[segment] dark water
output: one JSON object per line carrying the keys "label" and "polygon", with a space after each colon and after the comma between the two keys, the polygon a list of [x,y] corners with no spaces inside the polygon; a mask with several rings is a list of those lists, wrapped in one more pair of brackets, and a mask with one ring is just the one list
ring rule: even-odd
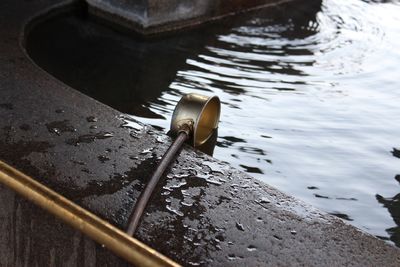
{"label": "dark water", "polygon": [[399,72],[400,68],[400,1],[324,0],[321,6],[318,2],[288,5],[272,10],[266,10],[217,23],[191,32],[147,41],[116,33],[89,20],[68,16],[58,18],[34,29],[27,41],[27,49],[34,60],[46,70],[73,87],[145,122],[167,130],[173,109],[182,94],[193,92],[219,96],[223,102],[218,141],[214,156],[285,192],[339,217],[372,234],[400,245],[400,92]]}

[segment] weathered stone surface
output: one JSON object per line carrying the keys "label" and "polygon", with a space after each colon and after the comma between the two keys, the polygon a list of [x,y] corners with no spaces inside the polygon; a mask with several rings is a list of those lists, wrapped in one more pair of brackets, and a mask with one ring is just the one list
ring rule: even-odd
{"label": "weathered stone surface", "polygon": [[[159,158],[171,143],[170,138],[159,132],[138,122],[131,121],[119,112],[92,99],[63,84],[42,70],[28,58],[23,48],[24,38],[21,34],[25,26],[35,15],[61,1],[48,0],[36,1],[3,0],[0,10],[0,131],[0,159],[28,174],[103,218],[121,228],[125,227],[128,214]],[[400,254],[398,249],[345,223],[339,219],[320,212],[210,157],[186,147],[160,185],[147,210],[137,236],[142,241],[184,265],[239,266],[288,265],[325,266],[340,265],[363,266],[400,266]],[[100,246],[15,194],[6,188],[0,185],[0,266],[46,265],[87,266],[99,265],[122,266],[127,264]]]}
{"label": "weathered stone surface", "polygon": [[89,14],[96,16],[110,22],[146,35],[168,31],[171,31],[195,26],[206,22],[247,11],[253,9],[287,2],[292,0],[193,0],[143,0],[139,1],[119,0],[87,0]]}

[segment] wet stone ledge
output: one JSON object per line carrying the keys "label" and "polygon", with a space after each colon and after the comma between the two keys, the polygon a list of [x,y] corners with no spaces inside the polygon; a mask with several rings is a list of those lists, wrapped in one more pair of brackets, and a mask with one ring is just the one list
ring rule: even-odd
{"label": "wet stone ledge", "polygon": [[[127,225],[127,217],[154,167],[171,142],[170,138],[157,130],[133,120],[117,111],[67,86],[40,69],[26,56],[21,35],[26,23],[38,14],[64,1],[35,1],[3,0],[0,14],[0,159],[31,176],[118,227],[123,228]],[[187,266],[299,266],[400,266],[399,249],[357,229],[334,217],[321,212],[304,203],[282,193],[223,163],[186,146],[157,189],[145,214],[137,235],[140,240],[180,263]],[[123,266],[129,265],[105,249],[3,186],[0,187],[0,266],[94,266]]]}

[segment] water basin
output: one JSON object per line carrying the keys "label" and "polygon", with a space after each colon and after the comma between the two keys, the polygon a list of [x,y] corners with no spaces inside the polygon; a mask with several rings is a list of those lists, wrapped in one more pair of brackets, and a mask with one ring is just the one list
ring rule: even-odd
{"label": "water basin", "polygon": [[26,39],[27,51],[33,60],[52,75],[74,88],[144,122],[167,130],[174,107],[182,94],[194,92],[219,96],[223,102],[218,141],[213,155],[283,191],[341,218],[366,231],[400,246],[399,191],[400,108],[400,83],[397,78],[400,55],[397,48],[400,44],[400,4],[396,1],[324,0],[320,6],[311,4],[300,7],[289,4],[274,9],[262,10],[212,24],[189,32],[150,39],[144,39],[117,32],[83,17],[67,14],[50,19],[33,28]]}

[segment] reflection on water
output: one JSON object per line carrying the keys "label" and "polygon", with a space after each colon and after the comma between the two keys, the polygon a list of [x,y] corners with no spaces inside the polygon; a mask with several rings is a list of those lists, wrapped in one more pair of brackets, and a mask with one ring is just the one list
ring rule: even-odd
{"label": "reflection on water", "polygon": [[[390,198],[386,198],[378,194],[376,195],[376,199],[386,208],[387,208],[390,214],[397,226],[387,229],[387,233],[388,232],[390,236],[390,240],[394,242],[399,248],[400,246],[400,193],[399,193],[394,196]],[[394,148],[391,154],[395,157],[400,158],[400,150]],[[397,174],[394,178],[396,181],[400,183],[400,174]]]}
{"label": "reflection on water", "polygon": [[398,1],[324,0],[322,4],[317,1],[290,4],[271,10],[265,10],[221,22],[184,34],[146,41],[118,34],[89,20],[65,16],[39,26],[32,31],[27,41],[28,52],[36,62],[56,77],[87,94],[145,122],[168,130],[171,113],[183,93],[217,94],[222,102],[222,112],[215,156],[290,194],[302,199],[375,235],[399,243],[398,196],[400,189],[394,177],[400,173],[399,160],[395,155],[400,143],[399,111],[400,85],[398,79],[400,35],[400,6]]}

